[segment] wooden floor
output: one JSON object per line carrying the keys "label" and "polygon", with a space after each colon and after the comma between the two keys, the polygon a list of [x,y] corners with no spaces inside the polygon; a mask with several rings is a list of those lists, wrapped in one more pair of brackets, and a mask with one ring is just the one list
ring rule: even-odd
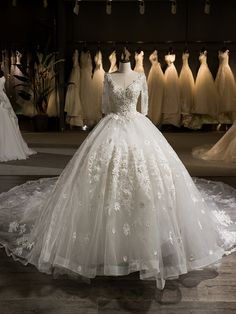
{"label": "wooden floor", "polygon": [[[1,248],[0,253],[0,314],[93,314],[97,313],[102,314],[154,313],[169,314],[227,314],[236,313],[236,253],[224,257],[221,264],[217,270],[213,269],[198,271],[182,276],[179,280],[168,281],[163,291],[156,289],[154,281],[141,281],[137,273],[122,277],[97,277],[89,283],[75,281],[65,278],[59,278],[55,279],[51,276],[38,272],[36,268],[30,265],[26,266],[12,260],[12,258],[6,256],[5,251]],[[7,190],[26,181],[39,178],[39,176],[0,176],[0,191]]]}
{"label": "wooden floor", "polygon": [[122,277],[98,277],[94,279],[89,283],[75,281],[64,278],[53,279],[52,276],[40,273],[32,266],[24,266],[14,261],[1,250],[0,253],[0,314],[31,314],[35,313],[46,314],[83,314],[87,313],[92,314],[99,313],[104,314],[127,313],[161,313],[169,314],[173,313],[180,314],[225,314],[236,313],[236,253],[224,258],[222,263],[218,270],[210,270],[198,271],[189,275],[182,276],[179,280],[171,281],[167,282],[166,287],[163,291],[156,289],[154,281],[141,281],[136,273]]}

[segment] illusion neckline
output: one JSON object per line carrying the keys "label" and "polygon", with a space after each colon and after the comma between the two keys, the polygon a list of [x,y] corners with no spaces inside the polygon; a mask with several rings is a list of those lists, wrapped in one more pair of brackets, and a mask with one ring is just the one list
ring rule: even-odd
{"label": "illusion neckline", "polygon": [[137,78],[136,78],[129,84],[125,87],[119,86],[111,77],[111,73],[106,73],[106,74],[110,79],[111,82],[114,87],[115,85],[115,87],[125,91],[133,84],[138,81],[143,74],[144,73],[138,73]]}

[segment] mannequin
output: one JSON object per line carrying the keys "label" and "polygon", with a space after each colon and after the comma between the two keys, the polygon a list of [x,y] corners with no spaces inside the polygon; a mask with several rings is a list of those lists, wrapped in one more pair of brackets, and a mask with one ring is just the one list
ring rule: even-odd
{"label": "mannequin", "polygon": [[136,72],[131,69],[131,65],[129,61],[120,61],[119,66],[119,68],[117,72],[111,73],[112,78],[117,84],[118,85],[123,88],[127,88],[138,76],[140,74]]}

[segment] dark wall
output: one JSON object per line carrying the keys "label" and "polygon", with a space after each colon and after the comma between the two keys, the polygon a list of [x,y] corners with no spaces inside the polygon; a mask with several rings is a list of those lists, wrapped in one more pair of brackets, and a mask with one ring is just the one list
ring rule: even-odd
{"label": "dark wall", "polygon": [[[199,52],[204,46],[208,51],[208,64],[215,76],[218,66],[217,51],[223,46],[227,45],[231,52],[231,56],[230,63],[236,75],[236,33],[235,29],[236,15],[236,0],[218,0],[212,1],[210,15],[204,14],[204,0],[177,0],[177,14],[172,16],[170,8],[170,1],[146,1],[146,10],[143,16],[139,14],[137,1],[128,2],[124,1],[112,2],[112,15],[107,15],[105,11],[105,2],[97,1],[82,1],[80,5],[80,11],[78,17],[72,13],[74,1],[66,1],[64,5],[67,17],[67,58],[70,58],[73,48],[82,49],[85,45],[94,53],[99,47],[103,51],[105,67],[106,71],[109,66],[107,57],[113,49],[121,50],[124,43],[133,54],[136,49],[143,49],[145,53],[144,65],[147,72],[150,66],[148,58],[149,54],[155,49],[159,50],[160,63],[165,67],[164,60],[164,56],[171,45],[176,53],[176,66],[180,71],[182,51],[187,47],[190,52],[190,64],[195,75],[199,66],[198,59]],[[109,44],[108,41],[114,42]],[[139,41],[144,43],[136,43]]]}
{"label": "dark wall", "polygon": [[[118,49],[118,55],[125,43],[131,53],[138,49],[143,49],[145,53],[145,67],[147,72],[150,66],[148,58],[149,54],[156,48],[159,52],[160,61],[164,68],[164,56],[171,45],[176,53],[176,64],[178,71],[181,66],[181,54],[187,45],[190,52],[190,64],[195,75],[198,68],[198,55],[203,46],[208,50],[208,63],[214,75],[218,67],[217,50],[226,44],[231,53],[230,63],[236,75],[236,0],[217,0],[211,1],[211,11],[209,15],[204,14],[204,0],[177,0],[177,15],[171,15],[169,0],[146,1],[146,11],[143,16],[139,14],[137,1],[112,1],[112,15],[107,15],[105,11],[105,1],[94,1],[82,0],[80,6],[79,16],[73,15],[74,0],[48,0],[48,9],[43,8],[43,0],[17,0],[17,7],[12,7],[12,0],[0,0],[0,48],[17,49],[26,49],[47,48],[51,50],[59,49],[62,55],[66,56],[66,76],[69,71],[72,52],[74,48],[82,49],[86,45],[94,54],[99,47],[102,51],[104,56],[104,64],[106,71],[109,66],[107,57],[113,49]],[[114,43],[107,43],[109,41]],[[139,41],[144,43],[137,43]]]}
{"label": "dark wall", "polygon": [[49,1],[48,7],[44,9],[42,0],[17,0],[17,7],[12,7],[12,0],[0,0],[0,49],[34,49],[38,47],[43,48],[47,47],[52,50],[56,45],[55,38],[55,5],[56,1]]}

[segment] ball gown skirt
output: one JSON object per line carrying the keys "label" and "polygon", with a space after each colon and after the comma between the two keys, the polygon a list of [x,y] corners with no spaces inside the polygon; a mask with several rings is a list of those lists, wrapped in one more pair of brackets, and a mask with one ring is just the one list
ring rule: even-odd
{"label": "ball gown skirt", "polygon": [[36,266],[42,272],[51,273],[57,270],[89,278],[99,275],[119,276],[138,271],[141,279],[155,279],[158,288],[163,288],[166,279],[173,279],[186,272],[204,267],[217,261],[226,253],[232,251],[236,242],[235,224],[233,220],[236,201],[236,191],[225,184],[201,180],[196,180],[195,184],[176,154],[162,135],[148,118],[134,110],[141,90],[142,113],[147,114],[147,88],[144,74],[137,74],[137,78],[125,90],[112,81],[112,74],[105,74],[103,112],[107,114],[92,131],[77,151],[62,173],[59,178],[49,178],[28,182],[0,195],[0,242],[8,254],[25,264],[30,263]]}

